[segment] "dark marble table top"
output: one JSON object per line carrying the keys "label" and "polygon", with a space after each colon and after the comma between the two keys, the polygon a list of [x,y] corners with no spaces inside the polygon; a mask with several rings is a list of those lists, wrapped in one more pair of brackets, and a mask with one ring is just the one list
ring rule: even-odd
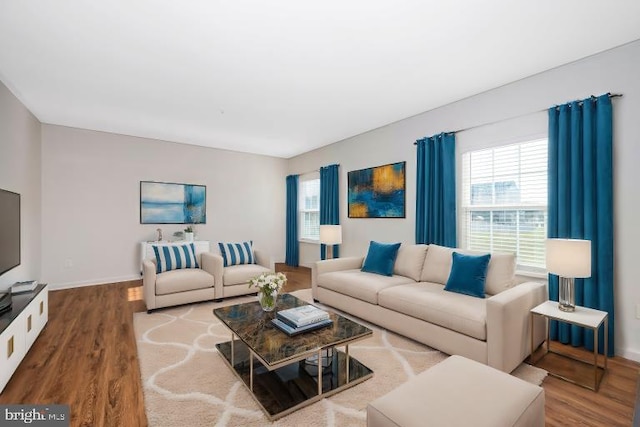
{"label": "dark marble table top", "polygon": [[258,302],[243,303],[214,309],[213,313],[259,357],[269,366],[272,366],[303,357],[319,349],[341,345],[372,335],[372,331],[368,328],[333,312],[327,310],[334,323],[330,326],[291,337],[274,326],[271,321],[276,315],[278,309],[282,310],[309,304],[289,294],[278,295],[276,310],[269,312],[264,312]]}

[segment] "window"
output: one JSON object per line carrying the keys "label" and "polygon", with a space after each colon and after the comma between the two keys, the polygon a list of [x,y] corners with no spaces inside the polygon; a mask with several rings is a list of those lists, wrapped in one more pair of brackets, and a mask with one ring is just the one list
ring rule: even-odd
{"label": "window", "polygon": [[462,161],[462,178],[461,229],[462,247],[472,250],[485,251],[508,252],[517,254],[518,270],[522,272],[544,272],[545,264],[545,244],[547,225],[547,139],[542,139],[511,145],[463,153]]}
{"label": "window", "polygon": [[319,242],[319,232],[320,214],[319,210],[320,188],[320,180],[315,173],[312,178],[304,179],[300,179],[299,192],[299,202],[298,204],[300,217],[299,220],[299,240],[304,241]]}

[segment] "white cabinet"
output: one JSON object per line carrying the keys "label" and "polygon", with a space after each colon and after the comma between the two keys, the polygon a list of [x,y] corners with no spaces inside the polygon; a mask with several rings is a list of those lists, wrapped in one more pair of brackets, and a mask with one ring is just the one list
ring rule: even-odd
{"label": "white cabinet", "polygon": [[23,333],[23,326],[25,321],[23,313],[15,319],[0,335],[0,390],[2,390],[11,377],[26,354],[26,334]]}
{"label": "white cabinet", "polygon": [[33,302],[29,304],[25,310],[25,315],[28,317],[25,319],[26,339],[26,351],[29,350],[44,327],[48,319],[48,292],[45,290],[44,292],[40,292],[33,301]]}
{"label": "white cabinet", "polygon": [[12,310],[0,316],[0,393],[2,391],[46,324],[48,319],[48,285],[42,283],[32,292],[12,295]]}

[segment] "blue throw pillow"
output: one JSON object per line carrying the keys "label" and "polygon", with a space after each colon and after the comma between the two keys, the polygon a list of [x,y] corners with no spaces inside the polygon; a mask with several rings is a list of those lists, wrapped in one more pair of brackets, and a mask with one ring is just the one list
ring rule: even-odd
{"label": "blue throw pillow", "polygon": [[451,272],[444,289],[449,291],[480,298],[485,298],[485,283],[488,266],[491,256],[490,254],[478,256],[464,255],[453,251],[453,262]]}
{"label": "blue throw pillow", "polygon": [[392,276],[393,270],[399,247],[401,246],[401,243],[387,244],[371,241],[369,246],[368,253],[361,271],[373,273],[388,276]]}
{"label": "blue throw pillow", "polygon": [[246,264],[255,264],[256,262],[252,246],[252,241],[244,241],[246,242],[234,243],[219,243],[219,249],[224,261],[224,267]]}
{"label": "blue throw pillow", "polygon": [[186,268],[199,268],[195,251],[195,247],[193,243],[188,244],[178,245],[152,245],[156,259],[156,273],[158,274],[167,271]]}

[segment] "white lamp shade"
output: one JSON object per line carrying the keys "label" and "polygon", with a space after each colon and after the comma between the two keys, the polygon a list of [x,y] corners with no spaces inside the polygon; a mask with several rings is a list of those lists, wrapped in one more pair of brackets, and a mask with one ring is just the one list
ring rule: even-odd
{"label": "white lamp shade", "polygon": [[587,278],[591,276],[591,241],[587,240],[567,239],[547,239],[546,244],[546,266],[549,273],[558,275],[567,278]]}
{"label": "white lamp shade", "polygon": [[340,225],[320,225],[320,242],[323,244],[329,245],[342,244],[342,234]]}

